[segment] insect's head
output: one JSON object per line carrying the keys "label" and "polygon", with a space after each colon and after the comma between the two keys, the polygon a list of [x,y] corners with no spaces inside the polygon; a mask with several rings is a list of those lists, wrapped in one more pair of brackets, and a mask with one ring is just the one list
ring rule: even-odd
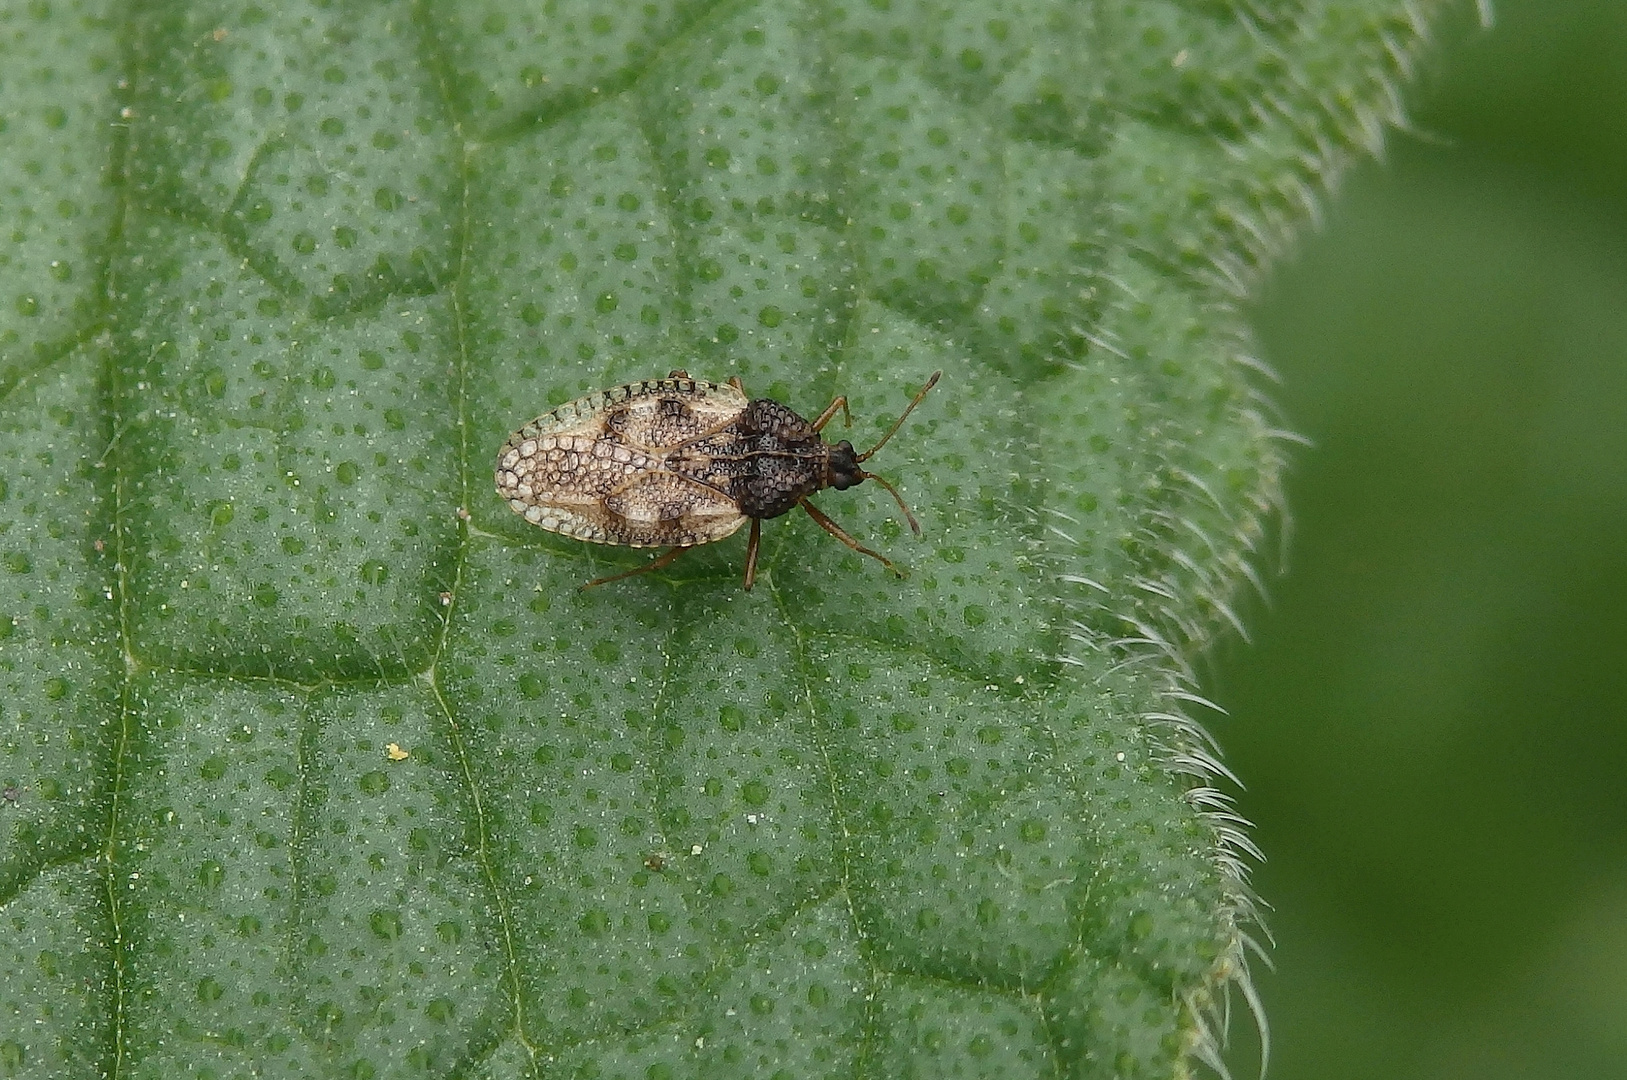
{"label": "insect's head", "polygon": [[845,490],[860,483],[871,474],[866,473],[859,465],[860,459],[849,441],[844,440],[830,448],[829,465],[829,485],[839,490]]}
{"label": "insect's head", "polygon": [[844,440],[829,449],[828,486],[844,490],[869,479],[874,480],[886,489],[895,498],[914,534],[920,536],[921,530],[918,523],[894,486],[879,475],[865,471],[861,465],[885,445],[899,429],[908,416],[940,378],[942,371],[936,371],[929,379],[883,437],[863,454],[856,454],[850,442]]}

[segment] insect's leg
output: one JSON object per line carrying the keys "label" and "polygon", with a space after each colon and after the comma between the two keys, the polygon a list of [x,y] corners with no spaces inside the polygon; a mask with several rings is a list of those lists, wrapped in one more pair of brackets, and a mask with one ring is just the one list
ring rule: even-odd
{"label": "insect's leg", "polygon": [[851,419],[846,396],[838,396],[812,423],[812,429],[817,432],[822,430],[839,408],[843,414],[846,426],[851,426]]}
{"label": "insect's leg", "polygon": [[729,385],[744,395],[744,390],[742,382],[738,376],[732,376],[725,382]]}
{"label": "insect's leg", "polygon": [[686,545],[671,549],[644,565],[627,571],[589,581],[580,587],[583,591],[597,586],[660,569],[669,565],[680,555],[689,549]]}
{"label": "insect's leg", "polygon": [[749,591],[753,588],[755,577],[760,545],[760,519],[752,518],[747,548],[744,575],[744,590]]}
{"label": "insect's leg", "polygon": [[805,498],[798,501],[804,510],[828,533],[855,551],[869,556],[877,560],[901,578],[906,576],[905,572],[881,554],[863,546],[831,519]]}

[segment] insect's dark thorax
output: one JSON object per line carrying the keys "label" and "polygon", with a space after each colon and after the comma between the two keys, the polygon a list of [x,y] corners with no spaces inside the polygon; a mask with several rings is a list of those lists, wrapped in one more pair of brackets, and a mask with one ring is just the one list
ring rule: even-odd
{"label": "insect's dark thorax", "polygon": [[[825,487],[829,448],[804,418],[780,403],[767,399],[753,399],[735,422],[713,435],[690,445],[681,456],[703,466],[710,483],[725,488],[745,516],[758,519],[776,517],[794,508],[800,499]],[[683,471],[680,457],[676,455],[669,464]]]}

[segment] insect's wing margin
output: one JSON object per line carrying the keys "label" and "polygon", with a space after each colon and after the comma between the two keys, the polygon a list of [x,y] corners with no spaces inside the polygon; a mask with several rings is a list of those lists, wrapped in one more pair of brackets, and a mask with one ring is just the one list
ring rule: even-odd
{"label": "insect's wing margin", "polygon": [[604,419],[613,409],[635,407],[644,402],[653,402],[665,397],[679,397],[709,428],[726,424],[744,410],[748,403],[746,395],[733,386],[685,378],[667,378],[630,383],[589,394],[539,416],[512,434],[510,442],[547,435],[597,435]]}

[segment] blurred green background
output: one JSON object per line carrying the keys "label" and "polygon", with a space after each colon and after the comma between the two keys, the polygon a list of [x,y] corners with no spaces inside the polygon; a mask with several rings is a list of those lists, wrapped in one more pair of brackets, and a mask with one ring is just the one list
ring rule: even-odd
{"label": "blurred green background", "polygon": [[[1272,912],[1277,972],[1256,971],[1274,1034],[1271,1080],[1563,1077],[1572,1080],[1627,1076],[1627,272],[1627,3],[1622,0],[1497,0],[1494,28],[1478,29],[1467,3],[1410,94],[1414,131],[1393,136],[1387,160],[1355,169],[1328,207],[1327,220],[1262,288],[1254,312],[1263,355],[1281,374],[1285,422],[1316,444],[1294,455],[1287,567],[1253,615],[1254,644],[1230,643],[1212,659],[1209,691],[1233,713],[1217,725],[1230,764],[1250,787],[1239,801],[1269,859],[1254,880]],[[1233,1016],[1232,1073],[1243,1080],[1258,1068],[1247,1022]]]}

